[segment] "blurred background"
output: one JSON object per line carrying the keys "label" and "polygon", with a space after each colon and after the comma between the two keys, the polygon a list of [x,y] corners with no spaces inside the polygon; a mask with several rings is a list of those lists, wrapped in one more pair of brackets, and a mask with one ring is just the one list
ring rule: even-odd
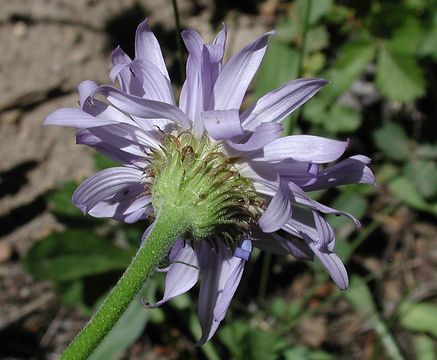
{"label": "blurred background", "polygon": [[[318,263],[306,263],[254,251],[225,321],[211,342],[199,349],[194,345],[200,333],[196,310],[197,288],[156,310],[143,310],[139,300],[134,302],[91,359],[239,359],[249,360],[410,359],[431,360],[437,358],[437,241],[436,237],[437,191],[436,142],[437,86],[437,2],[432,0],[375,0],[363,1],[305,0],[178,0],[182,28],[194,28],[210,41],[224,21],[228,28],[227,57],[263,32],[276,28],[278,36],[272,41],[245,104],[295,77],[324,77],[332,82],[287,122],[287,131],[351,140],[348,156],[359,153],[371,156],[378,184],[376,188],[361,185],[314,193],[312,197],[358,216],[364,225],[359,231],[341,217],[329,219],[336,231],[338,254],[346,262],[352,284],[347,292],[339,292]],[[84,147],[76,146],[73,129],[40,126],[47,114],[57,108],[77,106],[76,86],[85,78],[109,84],[110,52],[117,44],[132,55],[136,27],[146,16],[161,44],[177,95],[182,81],[178,66],[174,15],[171,0],[73,0],[0,0],[0,359],[55,359],[81,328],[126,267],[137,248],[146,223],[130,225],[83,216],[70,202],[71,193],[84,177],[113,164]],[[158,274],[146,284],[142,295],[148,302],[163,295],[163,275]]]}

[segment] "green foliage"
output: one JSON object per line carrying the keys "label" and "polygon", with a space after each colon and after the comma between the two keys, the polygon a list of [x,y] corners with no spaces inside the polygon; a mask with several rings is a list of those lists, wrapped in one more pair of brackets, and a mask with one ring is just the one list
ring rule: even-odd
{"label": "green foliage", "polygon": [[345,295],[346,297],[361,315],[369,320],[372,325],[379,336],[380,340],[386,351],[390,355],[390,359],[398,360],[402,360],[403,358],[402,354],[385,321],[379,312],[374,302],[370,291],[363,279],[357,276],[351,278],[350,287]]}
{"label": "green foliage", "polygon": [[87,276],[115,270],[124,270],[130,262],[133,253],[122,249],[110,243],[104,239],[86,230],[71,229],[61,233],[54,233],[39,241],[28,253],[24,260],[24,264],[28,271],[34,276],[39,279],[50,279],[56,281],[68,281],[77,279]]}
{"label": "green foliage", "polygon": [[[101,343],[91,355],[89,360],[107,360],[116,359],[141,335],[149,319],[152,312],[147,310],[142,306],[140,297],[138,297],[134,300],[133,300],[116,324]],[[156,283],[154,280],[150,280],[145,284],[144,288],[147,289],[148,297],[155,293],[156,289]]]}
{"label": "green foliage", "polygon": [[395,161],[403,161],[407,159],[410,153],[411,149],[410,145],[410,141],[408,137],[403,129],[399,124],[391,122],[384,122],[382,127],[374,131],[373,136],[375,144],[384,154],[388,159]]}
{"label": "green foliage", "polygon": [[432,303],[418,302],[414,303],[412,302],[404,302],[400,307],[399,314],[400,324],[405,328],[412,331],[422,332],[426,332],[437,338],[437,305]]}
{"label": "green foliage", "polygon": [[272,360],[276,359],[280,352],[286,348],[287,344],[283,339],[272,332],[252,327],[248,324],[235,321],[233,323],[228,325],[221,330],[220,334],[220,338],[226,345],[235,359],[256,360]]}
{"label": "green foliage", "polygon": [[422,70],[415,61],[415,58],[407,53],[397,52],[387,47],[383,46],[379,49],[376,76],[376,84],[381,94],[392,100],[403,102],[410,102],[424,95],[425,91],[425,79]]}

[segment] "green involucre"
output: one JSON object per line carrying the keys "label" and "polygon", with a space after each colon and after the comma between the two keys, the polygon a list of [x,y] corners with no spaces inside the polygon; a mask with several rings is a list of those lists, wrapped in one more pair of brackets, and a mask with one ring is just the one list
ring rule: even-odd
{"label": "green involucre", "polygon": [[213,143],[205,136],[198,140],[188,133],[182,133],[178,136],[165,135],[160,150],[153,150],[146,177],[150,183],[153,206],[158,216],[162,209],[172,207],[178,212],[184,214],[189,237],[196,240],[212,237],[228,240],[232,243],[243,232],[249,227],[251,222],[259,216],[259,210],[262,203],[261,197],[256,193],[251,181],[239,175],[231,158],[225,156],[221,151],[221,144]]}

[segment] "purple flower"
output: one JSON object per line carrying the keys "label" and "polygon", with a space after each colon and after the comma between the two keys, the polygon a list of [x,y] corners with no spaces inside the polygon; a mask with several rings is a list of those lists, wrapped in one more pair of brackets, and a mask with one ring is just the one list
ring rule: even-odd
{"label": "purple flower", "polygon": [[[299,79],[291,81],[265,95],[245,110],[240,109],[245,94],[263,58],[271,33],[266,33],[242,49],[223,64],[226,35],[225,26],[211,44],[204,44],[200,35],[192,30],[182,31],[182,37],[189,54],[186,67],[187,77],[183,85],[177,107],[160,47],[146,21],[138,28],[136,35],[136,52],[133,60],[119,47],[112,52],[111,80],[118,80],[121,90],[108,86],[97,86],[93,81],[85,81],[79,87],[81,109],[60,109],[49,115],[44,123],[77,127],[77,143],[89,145],[110,158],[120,162],[121,166],[104,170],[84,181],[73,195],[74,204],[84,212],[96,217],[110,217],[130,223],[149,217],[153,219],[160,205],[156,172],[171,163],[173,156],[169,148],[176,149],[183,160],[205,162],[200,169],[216,172],[220,183],[227,184],[226,170],[236,176],[227,191],[238,182],[243,190],[245,186],[263,201],[244,204],[245,191],[235,191],[231,197],[218,191],[213,201],[207,198],[205,208],[222,196],[223,212],[229,210],[217,233],[202,225],[206,241],[198,241],[200,232],[193,231],[177,240],[170,253],[163,299],[150,307],[158,306],[192,288],[200,277],[199,316],[203,332],[200,345],[210,339],[223,319],[241,278],[245,263],[249,258],[253,246],[278,254],[290,254],[299,259],[312,260],[315,254],[340,289],[348,288],[348,277],[344,265],[334,252],[335,234],[321,214],[337,214],[347,216],[359,227],[359,222],[351,215],[326,206],[308,197],[305,192],[354,183],[374,184],[373,172],[367,167],[371,159],[361,155],[353,156],[332,165],[347,150],[348,142],[307,135],[282,136],[282,120],[317,93],[327,82],[322,79]],[[185,133],[191,134],[191,140],[180,149],[178,144]],[[237,236],[226,224],[242,226]],[[243,207],[250,212],[249,220],[237,211]],[[142,237],[144,242],[153,227],[153,222]],[[196,154],[205,150],[207,155],[199,160]],[[226,200],[238,197],[238,205]],[[103,95],[107,101],[97,100],[96,95]],[[173,139],[170,147],[165,141]]]}

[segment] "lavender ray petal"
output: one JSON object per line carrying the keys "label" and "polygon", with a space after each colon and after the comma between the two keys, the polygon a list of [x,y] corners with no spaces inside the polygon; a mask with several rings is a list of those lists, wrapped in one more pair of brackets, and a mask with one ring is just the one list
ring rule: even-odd
{"label": "lavender ray petal", "polygon": [[308,260],[312,260],[313,254],[307,244],[301,240],[295,239],[288,239],[281,236],[276,233],[267,234],[260,231],[258,235],[256,233],[257,239],[253,241],[253,245],[261,250],[280,255],[285,255],[290,254],[297,259]]}
{"label": "lavender ray petal", "polygon": [[86,80],[81,82],[78,86],[79,98],[80,105],[81,107],[84,105],[85,101],[89,96],[98,86],[94,81],[88,80]]}
{"label": "lavender ray petal", "polygon": [[105,143],[111,146],[138,156],[145,156],[145,149],[154,148],[158,148],[160,143],[157,139],[159,136],[156,131],[146,131],[136,126],[133,126],[129,124],[116,124],[99,127],[96,127],[89,129],[90,133],[100,139]]}
{"label": "lavender ray petal", "polygon": [[128,70],[127,68],[129,65],[129,63],[121,63],[114,65],[110,72],[110,78],[114,83],[116,79],[125,69]]}
{"label": "lavender ray petal", "polygon": [[126,189],[130,186],[141,183],[142,174],[142,170],[126,167],[115,167],[113,168],[105,169],[92,176],[81,183],[74,193],[72,199],[75,205],[84,212],[88,212],[101,201],[106,200],[114,196],[121,191]]}
{"label": "lavender ray petal", "polygon": [[271,32],[263,35],[243,48],[228,61],[223,67],[218,77],[213,89],[209,109],[224,110],[240,108],[244,96],[250,83],[260,64],[266,50],[268,39],[273,33]]}
{"label": "lavender ray petal", "polygon": [[353,221],[357,227],[360,227],[361,225],[358,219],[355,218],[352,214],[345,212],[337,210],[322,204],[308,197],[302,189],[298,186],[292,182],[288,182],[287,185],[291,192],[290,197],[291,201],[296,203],[324,213],[338,215],[342,215],[347,217]]}
{"label": "lavender ray petal", "polygon": [[292,214],[292,207],[287,192],[286,185],[281,183],[276,193],[273,197],[270,203],[267,208],[259,219],[258,223],[263,232],[267,233],[271,233],[278,230],[291,218]]}
{"label": "lavender ray petal", "polygon": [[231,141],[225,141],[226,145],[230,147],[233,150],[243,153],[253,152],[262,148],[278,138],[281,134],[283,129],[282,125],[278,124],[270,123],[261,123],[254,131],[246,142],[242,143],[238,143]]}
{"label": "lavender ray petal", "polygon": [[91,115],[97,118],[110,121],[114,124],[120,123],[124,123],[134,125],[136,125],[134,121],[120,111],[114,107],[97,99],[93,99],[89,96],[87,101],[84,102],[82,106],[82,110]]}
{"label": "lavender ray petal", "polygon": [[312,210],[293,206],[293,217],[281,228],[286,232],[310,242],[319,249],[333,249],[335,238],[333,230],[327,222],[316,212]]}
{"label": "lavender ray petal", "polygon": [[333,280],[340,290],[344,290],[348,288],[349,283],[347,271],[344,265],[339,257],[335,253],[331,252],[323,252],[317,249],[317,247],[311,244],[309,245],[316,256],[328,272]]}
{"label": "lavender ray petal", "polygon": [[300,161],[304,161],[316,163],[327,163],[338,159],[345,151],[348,145],[348,142],[333,140],[321,137],[309,135],[293,135],[280,138],[272,142],[263,148],[263,153],[257,159],[267,162],[278,162],[289,159]]}
{"label": "lavender ray petal", "polygon": [[96,136],[91,133],[88,129],[79,129],[76,134],[76,143],[79,144],[89,145],[107,157],[113,160],[122,164],[129,165],[134,165],[139,168],[143,168],[146,166],[146,162],[144,158],[144,152],[140,155],[135,155],[131,153],[125,151],[110,144],[106,143]]}
{"label": "lavender ray petal", "polygon": [[167,79],[170,80],[166,65],[164,61],[160,46],[158,41],[149,26],[146,20],[139,25],[136,31],[135,42],[135,58],[142,60],[147,60],[154,64]]}
{"label": "lavender ray petal", "polygon": [[163,298],[155,304],[150,305],[148,306],[153,308],[158,307],[169,300],[190,290],[197,282],[199,274],[199,266],[196,251],[187,243],[178,253],[175,257],[173,262],[169,267],[166,277],[165,290]]}
{"label": "lavender ray petal", "polygon": [[228,110],[219,110],[202,112],[201,115],[204,125],[208,133],[212,138],[216,140],[229,139],[243,134],[243,130],[240,123],[238,111],[237,109],[232,109]]}
{"label": "lavender ray petal", "polygon": [[114,66],[120,64],[129,64],[132,60],[120,46],[118,46],[112,51],[111,56],[111,61],[113,65]]}
{"label": "lavender ray petal", "polygon": [[118,47],[114,49],[111,55],[111,59],[114,66],[110,73],[110,77],[112,81],[115,81],[115,77],[117,77],[119,81],[122,91],[129,91],[129,85],[131,81],[131,77],[132,75],[127,66],[132,61],[130,57],[118,46]]}
{"label": "lavender ray petal", "polygon": [[100,86],[93,95],[100,93],[106,95],[109,101],[121,110],[138,117],[152,119],[168,119],[181,126],[184,128],[190,128],[190,121],[185,114],[178,108],[170,104],[158,101],[146,99],[124,93],[110,86]]}
{"label": "lavender ray petal", "polygon": [[230,250],[221,241],[218,246],[218,253],[216,254],[210,250],[209,255],[210,260],[205,268],[200,288],[198,312],[202,330],[202,336],[196,345],[202,345],[212,337],[223,319],[232,298],[240,281],[244,267],[245,260],[233,256]]}
{"label": "lavender ray petal", "polygon": [[272,164],[276,170],[281,178],[292,182],[298,186],[302,188],[309,185],[314,183],[316,181],[318,172],[319,164],[314,164],[309,162],[289,160],[285,160],[280,162]]}
{"label": "lavender ray petal", "polygon": [[373,173],[367,165],[371,160],[365,156],[357,155],[344,160],[321,171],[315,179],[315,181],[302,188],[306,191],[310,191],[340,186],[347,184],[361,183],[375,185],[375,178]]}
{"label": "lavender ray petal", "polygon": [[166,78],[154,64],[149,61],[136,59],[130,64],[130,68],[133,72],[135,78],[139,81],[144,93],[142,96],[147,99],[160,101],[168,104],[175,105],[175,101],[170,81]]}
{"label": "lavender ray petal", "polygon": [[181,35],[189,54],[186,67],[186,79],[181,90],[179,105],[182,111],[186,113],[188,117],[193,123],[193,133],[196,137],[200,137],[204,129],[200,116],[200,112],[204,110],[203,102],[203,94],[201,74],[202,60],[201,56],[202,52],[203,44],[201,36],[196,32],[192,30],[184,30]]}
{"label": "lavender ray petal", "polygon": [[277,172],[272,165],[267,163],[246,161],[239,166],[238,170],[241,175],[253,181],[254,188],[258,193],[272,197],[275,195],[279,187],[280,182],[280,178]]}
{"label": "lavender ray petal", "polygon": [[79,128],[88,128],[105,125],[118,123],[118,121],[114,119],[107,119],[99,118],[92,116],[84,111],[74,108],[64,108],[56,110],[47,116],[44,122],[44,125],[50,125],[69,126]]}
{"label": "lavender ray petal", "polygon": [[262,97],[245,111],[241,114],[242,125],[244,129],[252,130],[257,127],[260,123],[267,122],[280,122],[316,94],[322,87],[328,83],[325,79],[297,79],[289,82],[277,89],[270,92]]}

